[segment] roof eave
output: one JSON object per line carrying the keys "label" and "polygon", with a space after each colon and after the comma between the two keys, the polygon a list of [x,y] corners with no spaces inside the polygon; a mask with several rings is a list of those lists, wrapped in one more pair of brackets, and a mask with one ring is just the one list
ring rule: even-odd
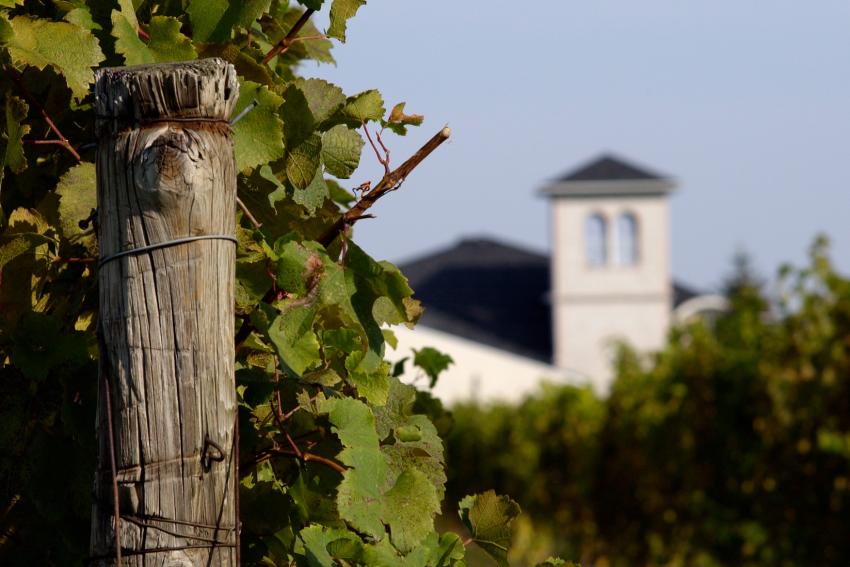
{"label": "roof eave", "polygon": [[547,197],[597,197],[620,196],[647,196],[668,194],[675,190],[677,184],[671,179],[650,179],[648,180],[610,180],[588,181],[561,181],[555,182],[541,188],[540,194]]}

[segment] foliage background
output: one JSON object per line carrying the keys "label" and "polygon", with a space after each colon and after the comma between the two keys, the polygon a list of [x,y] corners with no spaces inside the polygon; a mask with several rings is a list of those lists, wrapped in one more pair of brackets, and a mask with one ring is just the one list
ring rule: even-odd
{"label": "foliage background", "polygon": [[770,302],[745,263],[727,283],[732,310],[712,324],[697,322],[672,331],[666,349],[648,362],[624,347],[619,358],[619,372],[609,398],[601,399],[585,388],[547,386],[517,407],[462,405],[454,408],[455,425],[447,441],[449,499],[485,485],[512,494],[533,520],[521,528],[534,534],[527,544],[517,541],[518,561],[556,551],[590,565],[633,566],[797,566],[850,564],[850,368],[850,280],[836,273],[829,259],[825,240],[819,239],[812,248],[810,265],[800,269],[782,268],[775,300]]}

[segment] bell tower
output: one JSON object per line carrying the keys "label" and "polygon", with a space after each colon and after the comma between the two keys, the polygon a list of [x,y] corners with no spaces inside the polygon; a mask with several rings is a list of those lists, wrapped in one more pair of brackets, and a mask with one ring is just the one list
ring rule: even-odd
{"label": "bell tower", "polygon": [[607,392],[612,379],[613,343],[622,339],[642,352],[662,349],[670,322],[672,303],[669,197],[675,186],[671,180],[611,155],[604,155],[564,175],[544,188],[541,192],[551,200],[552,236],[551,297],[555,365],[589,380],[601,392]]}

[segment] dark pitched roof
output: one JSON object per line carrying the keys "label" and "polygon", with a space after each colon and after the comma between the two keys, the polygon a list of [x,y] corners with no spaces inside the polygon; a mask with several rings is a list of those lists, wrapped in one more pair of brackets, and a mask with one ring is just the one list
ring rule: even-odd
{"label": "dark pitched roof", "polygon": [[[485,238],[464,239],[453,247],[404,263],[399,266],[425,307],[422,323],[434,329],[545,362],[552,362],[553,344],[550,301],[550,258],[546,255]],[[674,281],[673,286],[674,307],[699,293]]]}
{"label": "dark pitched roof", "polygon": [[674,281],[672,285],[673,299],[673,308],[677,307],[681,304],[688,300],[701,295],[699,292],[680,282]]}
{"label": "dark pitched roof", "polygon": [[614,181],[637,180],[660,180],[666,178],[656,173],[630,163],[620,158],[610,154],[605,154],[580,166],[558,178],[559,182],[584,181]]}
{"label": "dark pitched roof", "polygon": [[453,247],[401,265],[402,272],[408,277],[418,299],[422,300],[426,310],[421,323],[436,329],[528,357],[548,362],[552,357],[552,344],[550,311],[547,295],[549,288],[549,260],[548,256],[491,240],[480,238],[464,240]]}

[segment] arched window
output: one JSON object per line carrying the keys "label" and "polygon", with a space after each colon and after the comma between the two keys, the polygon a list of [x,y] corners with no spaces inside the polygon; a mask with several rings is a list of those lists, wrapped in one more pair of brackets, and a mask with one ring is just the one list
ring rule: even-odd
{"label": "arched window", "polygon": [[637,264],[639,257],[639,253],[638,222],[636,216],[632,213],[628,212],[620,214],[617,220],[617,260],[620,265],[632,265]]}
{"label": "arched window", "polygon": [[587,218],[585,229],[585,240],[587,261],[590,266],[601,266],[607,264],[607,223],[605,218],[600,214],[596,213]]}

